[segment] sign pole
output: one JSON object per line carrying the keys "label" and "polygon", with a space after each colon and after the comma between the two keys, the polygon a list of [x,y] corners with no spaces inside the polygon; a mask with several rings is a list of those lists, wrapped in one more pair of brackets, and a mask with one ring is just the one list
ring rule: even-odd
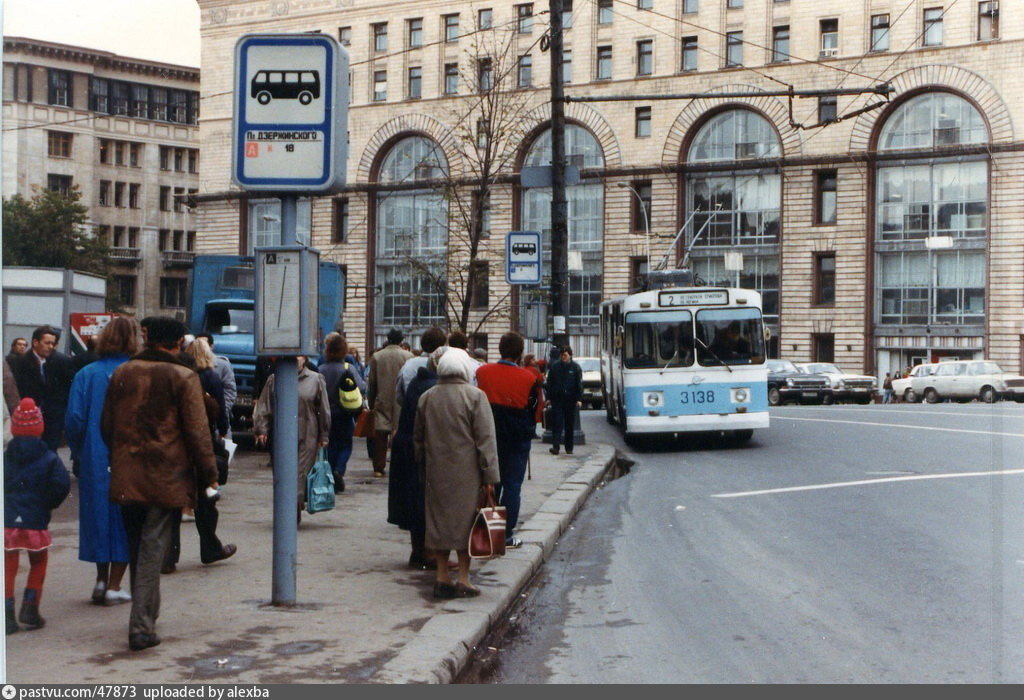
{"label": "sign pole", "polygon": [[[274,512],[273,543],[272,605],[291,606],[296,603],[298,468],[298,370],[296,357],[287,356],[277,359],[275,371],[275,402],[273,418]],[[283,195],[281,199],[281,246],[296,244],[296,225],[297,195]]]}

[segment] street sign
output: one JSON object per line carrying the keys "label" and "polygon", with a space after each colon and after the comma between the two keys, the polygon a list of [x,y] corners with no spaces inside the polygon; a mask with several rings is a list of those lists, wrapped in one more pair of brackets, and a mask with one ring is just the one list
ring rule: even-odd
{"label": "street sign", "polygon": [[[553,166],[524,166],[520,172],[520,183],[523,188],[551,188],[553,181]],[[580,183],[580,172],[578,167],[573,165],[566,165],[564,169],[565,186],[572,186]]]}
{"label": "street sign", "polygon": [[233,181],[244,189],[252,191],[327,193],[344,186],[346,177],[348,89],[348,55],[332,36],[324,34],[261,34],[241,36],[236,45],[232,173]]}
{"label": "street sign", "polygon": [[506,237],[506,279],[509,284],[532,285],[540,284],[541,278],[541,237],[539,232],[509,232]]}
{"label": "street sign", "polygon": [[303,355],[316,355],[318,351],[318,293],[319,251],[302,246],[278,246],[256,249],[256,330],[255,337],[257,354],[286,356]]}

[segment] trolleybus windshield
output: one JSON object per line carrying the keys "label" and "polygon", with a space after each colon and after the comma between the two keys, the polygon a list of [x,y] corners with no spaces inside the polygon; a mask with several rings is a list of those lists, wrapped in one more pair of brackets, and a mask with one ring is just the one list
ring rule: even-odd
{"label": "trolleybus windshield", "polygon": [[694,348],[692,315],[690,311],[681,310],[669,312],[637,312],[626,314],[624,367],[632,369],[678,367],[692,366],[694,359]]}
{"label": "trolleybus windshield", "polygon": [[754,364],[762,364],[765,360],[764,336],[760,312],[755,309],[731,308],[733,309],[699,310],[696,315],[697,356],[699,364],[707,366]]}

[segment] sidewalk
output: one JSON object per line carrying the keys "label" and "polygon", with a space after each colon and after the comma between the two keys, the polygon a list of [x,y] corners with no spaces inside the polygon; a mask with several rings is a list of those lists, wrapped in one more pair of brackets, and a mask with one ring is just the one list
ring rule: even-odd
{"label": "sidewalk", "polygon": [[[484,591],[479,598],[436,602],[432,596],[433,573],[408,570],[409,534],[386,522],[387,479],[373,478],[363,441],[359,439],[346,476],[346,489],[332,512],[304,516],[298,533],[297,606],[289,609],[270,607],[272,568],[272,477],[267,453],[238,453],[220,505],[219,535],[225,543],[237,543],[238,553],[231,559],[206,567],[199,562],[198,538],[191,523],[182,524],[182,552],[177,573],[161,576],[162,615],[156,626],[163,644],[140,653],[127,649],[128,605],[104,607],[90,604],[95,566],[78,560],[77,486],[73,478],[71,495],[56,513],[50,527],[54,539],[41,608],[47,627],[6,637],[7,679],[9,683],[360,683],[450,682],[494,620],[499,619],[546,557],[613,458],[612,447],[594,444],[578,447],[574,456],[552,456],[538,440],[533,443],[532,478],[524,483],[520,535],[526,544],[503,558],[473,565],[472,576]],[[27,563],[23,556],[17,582],[18,605],[27,574]]]}

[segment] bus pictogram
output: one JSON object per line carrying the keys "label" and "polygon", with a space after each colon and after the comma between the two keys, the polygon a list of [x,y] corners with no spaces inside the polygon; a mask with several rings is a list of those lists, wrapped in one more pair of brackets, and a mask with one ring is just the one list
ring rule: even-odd
{"label": "bus pictogram", "polygon": [[261,70],[256,73],[251,82],[250,93],[261,105],[267,105],[273,99],[296,99],[303,105],[309,105],[312,100],[320,98],[320,78],[319,71],[307,70]]}

